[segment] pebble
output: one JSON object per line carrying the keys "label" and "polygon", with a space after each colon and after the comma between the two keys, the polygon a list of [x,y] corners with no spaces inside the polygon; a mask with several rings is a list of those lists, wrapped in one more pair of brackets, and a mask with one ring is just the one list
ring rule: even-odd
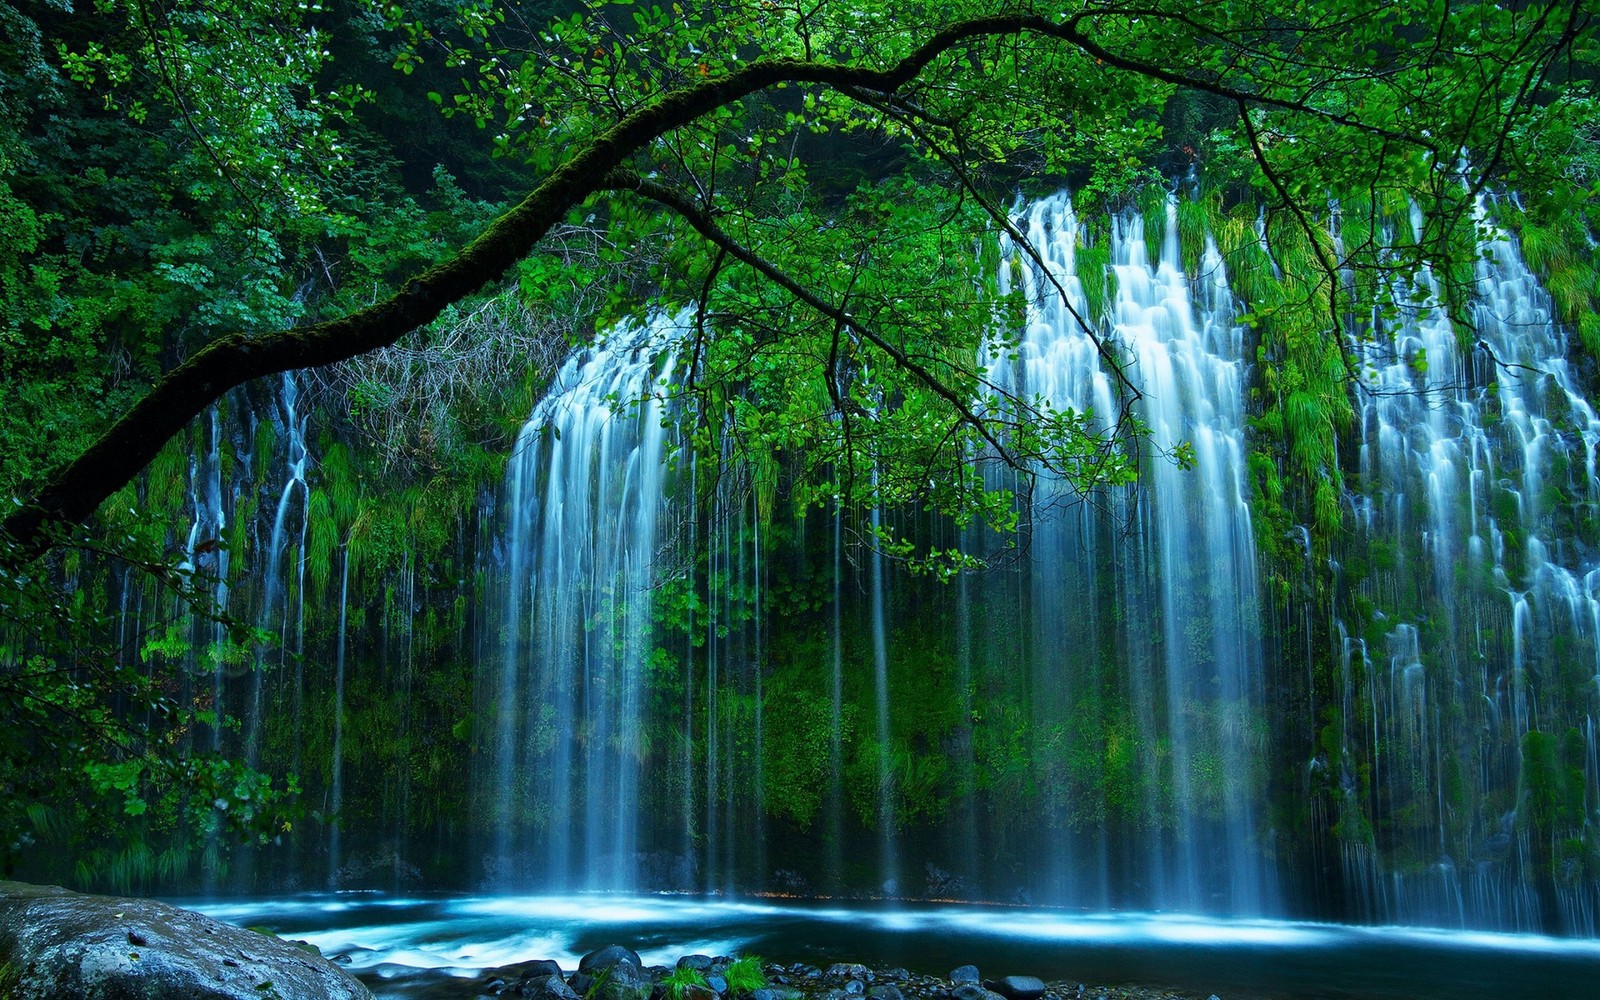
{"label": "pebble", "polygon": [[1013,975],[1004,977],[990,985],[993,991],[1010,1000],[1038,1000],[1045,992],[1045,984],[1038,977]]}

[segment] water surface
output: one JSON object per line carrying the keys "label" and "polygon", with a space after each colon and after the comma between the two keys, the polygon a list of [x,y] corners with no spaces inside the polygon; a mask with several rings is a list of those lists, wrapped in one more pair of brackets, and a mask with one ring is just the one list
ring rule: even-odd
{"label": "water surface", "polygon": [[1528,998],[1591,1000],[1600,994],[1600,941],[1448,930],[1196,917],[1176,914],[1099,914],[1046,909],[952,905],[873,905],[720,900],[681,896],[398,896],[376,893],[338,893],[237,901],[189,901],[183,904],[236,924],[269,927],[285,937],[309,940],[329,956],[349,956],[348,968],[382,997],[474,996],[471,982],[486,969],[536,959],[555,959],[570,971],[583,953],[616,941],[635,948],[647,964],[670,964],[683,954],[755,954],[782,963],[852,961],[942,976],[958,964],[976,963],[986,977],[1017,973],[1103,985],[1161,986],[1203,1000],[1213,992],[1225,1000],[1504,1000]]}

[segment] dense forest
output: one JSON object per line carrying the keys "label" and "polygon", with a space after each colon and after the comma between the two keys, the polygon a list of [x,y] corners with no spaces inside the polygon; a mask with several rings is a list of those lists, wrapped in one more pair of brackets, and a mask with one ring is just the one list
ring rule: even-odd
{"label": "dense forest", "polygon": [[148,891],[376,886],[669,889],[987,899],[1474,925],[1595,935],[1600,929],[1600,250],[1600,35],[1590,3],[1300,2],[585,2],[0,0],[0,498],[0,831],[7,874]]}

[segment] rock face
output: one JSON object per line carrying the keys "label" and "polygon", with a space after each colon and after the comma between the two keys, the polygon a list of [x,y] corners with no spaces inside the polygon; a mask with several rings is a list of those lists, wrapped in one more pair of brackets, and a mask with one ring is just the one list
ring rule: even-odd
{"label": "rock face", "polygon": [[79,894],[61,888],[0,881],[0,995],[57,1000],[220,1000],[372,1000],[369,991],[347,973],[306,948],[155,901]]}

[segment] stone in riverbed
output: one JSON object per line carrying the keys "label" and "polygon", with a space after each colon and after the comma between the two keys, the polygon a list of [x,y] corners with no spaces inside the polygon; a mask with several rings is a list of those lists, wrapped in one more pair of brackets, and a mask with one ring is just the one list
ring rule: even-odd
{"label": "stone in riverbed", "polygon": [[997,981],[986,984],[992,991],[999,994],[1009,1000],[1037,1000],[1045,993],[1045,984],[1036,976],[1005,976]]}
{"label": "stone in riverbed", "polygon": [[591,988],[583,994],[586,1000],[650,1000],[654,985],[649,974],[632,961],[622,959],[594,974],[594,982]]}
{"label": "stone in riverbed", "polygon": [[625,960],[629,962],[637,969],[642,967],[642,962],[638,954],[633,950],[617,944],[612,944],[585,955],[579,962],[578,971],[594,975],[603,969],[613,967],[617,962]]}
{"label": "stone in riverbed", "polygon": [[579,1000],[578,994],[558,975],[546,975],[521,980],[505,992],[518,996],[532,998],[536,1000]]}
{"label": "stone in riverbed", "polygon": [[704,973],[712,966],[712,957],[701,954],[693,954],[680,957],[675,964],[677,969],[690,969]]}
{"label": "stone in riverbed", "polygon": [[728,983],[725,976],[717,972],[713,972],[705,976],[707,985],[718,995],[721,996],[728,994]]}
{"label": "stone in riverbed", "polygon": [[948,995],[953,1000],[1006,1000],[997,994],[976,983],[963,983],[950,990]]}
{"label": "stone in riverbed", "polygon": [[970,983],[977,984],[982,980],[978,968],[973,965],[964,965],[951,971],[948,978],[954,984]]}
{"label": "stone in riverbed", "polygon": [[830,978],[845,979],[857,979],[867,982],[871,982],[873,978],[873,973],[863,965],[855,963],[836,963],[827,969],[825,975]]}
{"label": "stone in riverbed", "polygon": [[851,996],[860,996],[864,994],[866,990],[866,985],[861,979],[849,979],[844,986],[844,991]]}
{"label": "stone in riverbed", "polygon": [[[558,963],[552,960],[534,960],[488,970],[494,975],[509,982],[538,978],[550,975],[562,976],[563,974]],[[340,961],[339,957],[335,957],[333,961]]]}
{"label": "stone in riverbed", "polygon": [[904,1000],[903,994],[896,986],[888,984],[881,984],[870,987],[866,992],[867,1000]]}
{"label": "stone in riverbed", "polygon": [[58,887],[0,881],[0,968],[8,968],[8,996],[68,1000],[105,1000],[116,997],[182,997],[186,1000],[241,1000],[271,996],[289,1000],[370,1000],[370,992],[336,965],[289,942],[222,923],[197,913],[148,900],[78,894]]}

